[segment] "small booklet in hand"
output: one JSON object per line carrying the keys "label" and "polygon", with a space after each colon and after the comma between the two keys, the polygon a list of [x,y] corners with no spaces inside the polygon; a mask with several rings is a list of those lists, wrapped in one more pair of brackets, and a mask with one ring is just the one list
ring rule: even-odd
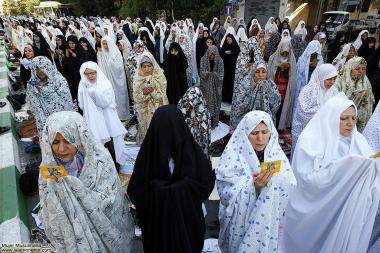
{"label": "small booklet in hand", "polygon": [[45,179],[56,179],[67,176],[68,174],[64,167],[65,166],[47,166],[41,165],[40,168],[40,172],[41,176]]}
{"label": "small booklet in hand", "polygon": [[277,160],[273,161],[265,162],[261,163],[261,172],[268,171],[273,172],[271,173],[276,173],[280,172],[281,166],[281,160]]}
{"label": "small booklet in hand", "polygon": [[377,153],[370,157],[373,158],[380,158],[380,152]]}

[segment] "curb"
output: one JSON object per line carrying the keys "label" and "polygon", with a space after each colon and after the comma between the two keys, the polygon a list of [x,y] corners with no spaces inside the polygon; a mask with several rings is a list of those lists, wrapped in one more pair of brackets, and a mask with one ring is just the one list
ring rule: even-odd
{"label": "curb", "polygon": [[16,125],[14,119],[14,113],[13,109],[5,97],[10,94],[9,82],[7,77],[6,56],[4,45],[0,45],[0,101],[3,101],[7,103],[6,107],[0,108],[0,126],[11,126],[11,131],[9,131],[0,135],[0,243],[26,243],[30,242],[29,235],[27,209],[23,194],[20,189],[18,180],[20,175],[21,169],[17,141]]}

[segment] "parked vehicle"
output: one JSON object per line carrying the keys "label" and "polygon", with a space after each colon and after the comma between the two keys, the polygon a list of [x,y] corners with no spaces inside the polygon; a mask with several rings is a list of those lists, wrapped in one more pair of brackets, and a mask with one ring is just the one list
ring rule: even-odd
{"label": "parked vehicle", "polygon": [[374,33],[376,30],[376,29],[380,23],[380,15],[378,14],[374,15],[371,15],[367,16],[366,23],[369,27],[369,31],[370,33]]}
{"label": "parked vehicle", "polygon": [[337,32],[340,31],[348,32],[349,30],[349,20],[350,14],[349,12],[339,11],[329,11],[322,14],[322,20],[326,22],[327,37],[329,41],[335,38]]}

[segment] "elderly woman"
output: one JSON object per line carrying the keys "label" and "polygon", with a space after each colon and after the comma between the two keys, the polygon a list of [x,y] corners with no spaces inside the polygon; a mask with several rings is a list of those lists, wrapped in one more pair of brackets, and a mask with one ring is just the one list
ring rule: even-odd
{"label": "elderly woman", "polygon": [[[220,199],[220,207],[219,212],[220,224],[219,245],[222,251],[231,253],[252,252],[278,252],[279,230],[280,221],[284,214],[290,192],[296,183],[289,161],[279,145],[277,132],[270,115],[261,111],[251,111],[241,121],[234,132],[224,152],[216,169],[217,186]],[[276,173],[261,168],[262,162],[280,161],[280,171]]]}
{"label": "elderly woman", "polygon": [[73,103],[67,81],[51,62],[49,59],[43,56],[37,56],[32,61],[32,65],[31,78],[27,85],[26,96],[26,101],[30,104],[31,110],[36,120],[37,127],[40,137],[47,117],[56,112],[73,110]]}
{"label": "elderly woman", "polygon": [[81,80],[79,85],[78,98],[79,107],[83,110],[83,115],[94,136],[104,144],[111,140],[113,141],[117,164],[125,165],[127,160],[126,147],[124,141],[126,130],[122,124],[117,114],[114,90],[110,82],[95,62],[84,62],[80,69]]}
{"label": "elderly woman", "polygon": [[211,45],[208,49],[205,55],[201,58],[200,73],[200,87],[203,94],[204,95],[209,112],[212,119],[212,128],[218,127],[219,119],[219,114],[221,105],[224,71],[224,66],[223,61],[220,56],[217,46]]}
{"label": "elderly woman", "polygon": [[41,148],[42,152],[42,165],[49,166],[63,166],[69,175],[53,179],[45,179],[40,173],[39,184],[39,193],[41,204],[41,218],[47,236],[57,252],[131,252],[131,242],[133,235],[133,223],[129,212],[127,200],[122,190],[120,181],[110,154],[94,137],[81,116],[74,112],[60,112],[52,115],[48,118],[42,134]]}
{"label": "elderly woman", "polygon": [[371,84],[366,75],[366,68],[367,64],[364,58],[360,57],[354,57],[347,62],[339,73],[339,77],[337,83],[337,88],[341,91],[345,93],[349,99],[353,100],[356,106],[358,111],[357,116],[357,127],[359,132],[362,132],[365,126],[370,118],[372,114],[374,102],[375,102]]}
{"label": "elderly woman", "polygon": [[285,213],[284,230],[284,248],[282,252],[289,253],[300,252],[317,253],[322,252],[326,253],[347,252],[367,252],[376,214],[380,200],[380,160],[370,158],[374,153],[363,136],[356,129],[357,110],[353,101],[349,100],[341,93],[326,102],[313,117],[300,135],[292,160],[292,168],[297,180],[297,186],[290,197]]}
{"label": "elderly woman", "polygon": [[139,125],[139,134],[137,140],[138,145],[142,143],[149,126],[152,116],[158,107],[168,104],[168,100],[166,94],[166,90],[167,82],[164,74],[154,58],[153,55],[148,52],[144,52],[141,56],[134,79],[135,80],[133,92],[133,96],[135,103]]}

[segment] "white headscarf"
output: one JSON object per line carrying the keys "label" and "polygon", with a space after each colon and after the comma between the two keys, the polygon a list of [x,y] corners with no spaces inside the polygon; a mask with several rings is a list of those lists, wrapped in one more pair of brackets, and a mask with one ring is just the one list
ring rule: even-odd
{"label": "white headscarf", "polygon": [[244,27],[240,27],[237,32],[237,40],[238,38],[237,42],[239,43],[242,42],[247,42],[248,40],[248,36],[247,38],[246,32]]}
{"label": "white headscarf", "polygon": [[323,105],[310,121],[300,136],[295,150],[292,162],[292,168],[297,180],[297,187],[292,193],[285,213],[284,232],[284,253],[305,252],[311,253],[360,252],[366,252],[368,247],[374,222],[380,199],[380,159],[369,159],[373,152],[364,137],[354,127],[350,137],[341,137],[340,132],[340,114],[351,106],[355,107],[353,101],[347,99],[344,94],[340,93]]}
{"label": "white headscarf", "polygon": [[260,32],[260,30],[262,30],[261,26],[258,20],[256,19],[252,19],[250,29],[248,30],[252,30],[253,26],[256,25],[257,25],[257,26]]}
{"label": "white headscarf", "polygon": [[[305,40],[306,37],[308,32],[307,31],[305,23],[302,19],[298,24],[294,32],[294,36],[295,35],[299,34],[302,35],[302,40]],[[302,25],[303,23],[304,27],[302,28],[301,24]]]}
{"label": "white headscarf", "polygon": [[378,103],[376,108],[370,119],[367,124],[363,132],[363,134],[366,138],[369,144],[375,152],[380,152],[380,103]]}
{"label": "white headscarf", "polygon": [[[219,211],[220,223],[219,245],[223,252],[269,252],[278,247],[278,240],[279,224],[288,200],[288,195],[296,182],[288,160],[280,146],[278,140],[278,134],[272,120],[270,115],[262,111],[251,111],[245,115],[235,130],[222,155],[216,169],[217,187],[220,198],[220,207]],[[265,123],[269,130],[271,135],[269,141],[264,150],[264,162],[281,160],[281,171],[273,175],[267,186],[263,187],[260,192],[256,192],[253,182],[253,173],[260,172],[260,162],[254,149],[248,138],[250,134],[261,122]],[[255,237],[254,241],[251,236]]]}
{"label": "white headscarf", "polygon": [[270,17],[265,26],[265,31],[266,33],[270,33],[272,34],[277,32],[278,30],[278,28],[276,24],[271,22],[274,21],[274,17]]}
{"label": "white headscarf", "polygon": [[369,32],[368,30],[364,30],[362,31],[361,31],[355,41],[352,43],[353,45],[356,49],[356,50],[360,50],[359,49],[362,45],[362,40],[361,36],[365,33],[367,33],[369,37]]}
{"label": "white headscarf", "polygon": [[337,70],[340,70],[342,66],[346,63],[347,59],[347,56],[351,47],[354,47],[356,52],[357,52],[357,50],[353,45],[352,43],[349,43],[345,44],[341,51],[333,61],[333,64]]}
{"label": "white headscarf", "polygon": [[149,38],[153,44],[154,46],[155,44],[155,40],[153,36],[147,27],[142,27],[140,29],[139,27],[138,33],[139,35],[139,39],[141,39],[140,36],[141,31],[146,31],[148,34]]}
{"label": "white headscarf", "polygon": [[[284,29],[281,34],[282,39],[280,40],[283,41],[291,41],[291,37],[290,32],[288,29]],[[287,33],[289,34],[285,36],[285,33]]]}

